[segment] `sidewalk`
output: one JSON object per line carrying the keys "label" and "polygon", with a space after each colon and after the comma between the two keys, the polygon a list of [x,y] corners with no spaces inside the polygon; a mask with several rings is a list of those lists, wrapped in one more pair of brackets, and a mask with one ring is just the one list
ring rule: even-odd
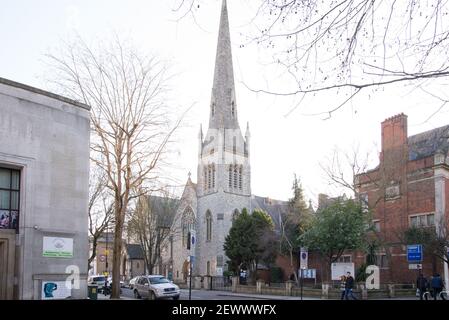
{"label": "sidewalk", "polygon": [[109,295],[105,296],[104,294],[100,293],[97,296],[97,300],[136,300],[133,298],[127,297],[122,295],[120,298],[121,299],[110,299],[110,296]]}
{"label": "sidewalk", "polygon": [[[301,300],[301,297],[295,296],[291,296],[269,295],[252,294],[240,293],[235,293],[223,291],[216,295],[218,296],[222,296],[224,297],[229,296],[247,298],[265,300]],[[302,300],[322,300],[319,298],[305,297],[304,296]]]}
{"label": "sidewalk", "polygon": [[[301,300],[301,296],[290,296],[270,295],[248,294],[243,293],[221,292],[216,296],[224,296],[222,297],[229,296],[247,298],[266,300]],[[415,297],[406,296],[404,297],[387,298],[381,299],[368,299],[371,300],[419,300]],[[323,299],[316,297],[309,297],[303,296],[302,300],[319,300],[323,301],[330,300],[341,300],[339,299]],[[362,300],[365,301],[367,300]]]}

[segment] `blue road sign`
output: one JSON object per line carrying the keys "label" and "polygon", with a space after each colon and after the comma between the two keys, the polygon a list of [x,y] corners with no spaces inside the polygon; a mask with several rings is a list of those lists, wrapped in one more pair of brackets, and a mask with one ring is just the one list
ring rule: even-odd
{"label": "blue road sign", "polygon": [[408,245],[407,248],[407,258],[408,262],[420,262],[423,260],[423,256],[422,245],[418,244],[414,245]]}
{"label": "blue road sign", "polygon": [[300,271],[300,277],[307,279],[315,279],[316,277],[316,269],[299,269]]}

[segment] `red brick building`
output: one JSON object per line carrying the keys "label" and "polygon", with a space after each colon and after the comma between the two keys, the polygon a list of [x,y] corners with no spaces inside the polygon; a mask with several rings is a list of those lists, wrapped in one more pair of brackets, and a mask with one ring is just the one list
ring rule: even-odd
{"label": "red brick building", "polygon": [[[416,278],[417,270],[409,270],[406,254],[406,248],[401,240],[401,234],[411,226],[436,227],[449,222],[449,125],[438,128],[409,137],[407,133],[407,115],[401,114],[384,120],[381,125],[382,147],[378,166],[374,169],[355,177],[355,183],[360,197],[366,201],[373,212],[374,223],[377,230],[377,235],[384,245],[383,249],[379,250],[378,261],[381,267],[381,282],[409,283]],[[426,276],[438,271],[447,281],[448,277],[447,267],[442,262],[424,254],[423,270]],[[356,265],[363,262],[363,256],[352,254]]]}

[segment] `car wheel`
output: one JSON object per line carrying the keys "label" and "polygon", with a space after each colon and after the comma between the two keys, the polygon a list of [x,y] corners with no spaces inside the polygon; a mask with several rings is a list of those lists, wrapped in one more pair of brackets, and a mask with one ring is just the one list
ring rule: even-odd
{"label": "car wheel", "polygon": [[134,296],[136,299],[140,299],[141,297],[136,289],[135,291],[134,289]]}
{"label": "car wheel", "polygon": [[156,296],[154,292],[152,291],[150,291],[149,294],[149,299],[152,300],[156,300]]}
{"label": "car wheel", "polygon": [[173,300],[179,300],[180,296],[178,295],[179,296],[175,296],[174,295]]}

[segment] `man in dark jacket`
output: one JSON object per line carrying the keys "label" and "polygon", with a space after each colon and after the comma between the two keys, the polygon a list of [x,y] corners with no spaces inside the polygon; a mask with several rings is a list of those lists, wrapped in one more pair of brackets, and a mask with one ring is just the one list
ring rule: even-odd
{"label": "man in dark jacket", "polygon": [[352,277],[350,272],[347,272],[346,280],[345,285],[345,299],[348,300],[350,294],[352,299],[357,300],[357,298],[353,295],[354,279],[353,277]]}
{"label": "man in dark jacket", "polygon": [[420,273],[417,279],[416,286],[417,284],[417,289],[419,289],[420,300],[423,300],[423,295],[427,290],[428,286],[428,282],[426,278],[424,277],[422,273]]}
{"label": "man in dark jacket", "polygon": [[435,274],[431,281],[431,285],[433,293],[434,300],[437,300],[438,295],[439,295],[443,288],[444,287],[443,282],[439,274]]}

